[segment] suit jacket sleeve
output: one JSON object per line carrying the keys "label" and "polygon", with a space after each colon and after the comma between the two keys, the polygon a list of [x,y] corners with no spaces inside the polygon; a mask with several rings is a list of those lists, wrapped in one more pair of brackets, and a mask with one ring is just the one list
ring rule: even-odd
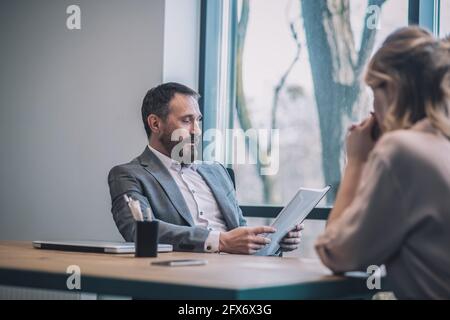
{"label": "suit jacket sleeve", "polygon": [[[134,199],[139,200],[143,213],[146,208],[150,206],[147,198],[143,193],[139,182],[134,175],[125,168],[118,166],[111,170],[108,177],[108,181],[112,204],[111,212],[114,220],[119,231],[125,240],[129,242],[134,242],[135,232],[135,222],[130,210],[123,196],[126,194]],[[207,229],[199,227],[183,226],[171,224],[160,220],[156,220],[159,221],[158,238],[159,243],[172,244],[175,251],[187,251],[204,252],[204,244],[209,234]]]}

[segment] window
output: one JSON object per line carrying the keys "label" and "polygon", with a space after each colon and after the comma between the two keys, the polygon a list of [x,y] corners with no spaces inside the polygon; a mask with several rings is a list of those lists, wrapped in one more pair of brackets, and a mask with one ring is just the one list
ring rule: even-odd
{"label": "window", "polygon": [[450,0],[440,0],[440,36],[444,37],[445,36],[449,36],[450,34]]}
{"label": "window", "polygon": [[[202,67],[200,89],[203,96],[204,131],[210,128],[243,130],[265,130],[266,135],[262,137],[249,134],[246,141],[248,145],[245,164],[240,161],[234,137],[227,134],[205,142],[204,146],[220,142],[218,158],[235,170],[240,205],[284,205],[300,187],[323,187],[330,183],[337,191],[344,163],[344,140],[348,125],[366,118],[372,109],[372,93],[362,82],[364,67],[374,52],[391,32],[410,23],[419,23],[436,31],[437,14],[440,10],[440,35],[449,31],[450,0],[230,0],[214,1],[202,0]],[[322,205],[332,205],[336,193],[332,193]],[[262,174],[262,168],[269,165],[277,170],[269,170],[272,174]],[[249,146],[254,144],[258,147],[257,153]]]}
{"label": "window", "polygon": [[[237,98],[233,121],[234,128],[241,128],[245,131],[252,128],[279,130],[279,166],[276,174],[263,176],[255,164],[234,164],[240,203],[285,204],[300,187],[323,187],[328,184],[333,185],[335,191],[339,183],[344,162],[343,143],[348,125],[369,115],[371,108],[370,92],[362,85],[360,80],[367,60],[385,37],[394,30],[408,24],[408,0],[368,1],[352,0],[348,1],[250,0],[240,0],[239,4],[237,42]],[[328,203],[333,203],[333,193],[328,199]],[[263,153],[271,154],[266,148]]]}

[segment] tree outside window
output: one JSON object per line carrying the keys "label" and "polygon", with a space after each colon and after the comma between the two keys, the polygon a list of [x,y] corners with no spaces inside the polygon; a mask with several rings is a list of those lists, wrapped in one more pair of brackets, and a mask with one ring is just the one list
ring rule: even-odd
{"label": "tree outside window", "polygon": [[[235,165],[239,201],[248,204],[285,204],[300,187],[322,187],[329,184],[337,191],[345,158],[344,147],[345,134],[350,123],[359,121],[368,116],[372,108],[372,98],[370,90],[361,81],[366,63],[389,33],[408,24],[408,0],[240,0],[237,31],[236,83],[237,87],[236,107],[234,117],[234,127],[245,131],[252,128],[263,129],[279,129],[280,135],[279,170],[276,175],[261,175],[259,159],[257,165]],[[335,192],[327,198],[327,204],[333,204]],[[272,144],[268,143],[266,149],[270,149]]]}

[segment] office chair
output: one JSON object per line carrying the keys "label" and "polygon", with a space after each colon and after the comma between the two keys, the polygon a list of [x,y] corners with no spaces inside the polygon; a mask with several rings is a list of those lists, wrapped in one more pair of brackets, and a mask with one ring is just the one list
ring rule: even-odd
{"label": "office chair", "polygon": [[229,176],[230,176],[230,180],[231,179],[235,190],[236,190],[235,175],[234,170],[231,168],[226,168],[227,171]]}

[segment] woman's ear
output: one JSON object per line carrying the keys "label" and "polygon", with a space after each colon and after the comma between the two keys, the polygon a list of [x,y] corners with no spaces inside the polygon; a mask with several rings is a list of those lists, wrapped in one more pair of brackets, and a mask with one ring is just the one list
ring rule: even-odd
{"label": "woman's ear", "polygon": [[396,98],[398,90],[394,85],[393,83],[388,83],[386,86],[385,95],[386,93],[386,100],[389,106],[393,104]]}

